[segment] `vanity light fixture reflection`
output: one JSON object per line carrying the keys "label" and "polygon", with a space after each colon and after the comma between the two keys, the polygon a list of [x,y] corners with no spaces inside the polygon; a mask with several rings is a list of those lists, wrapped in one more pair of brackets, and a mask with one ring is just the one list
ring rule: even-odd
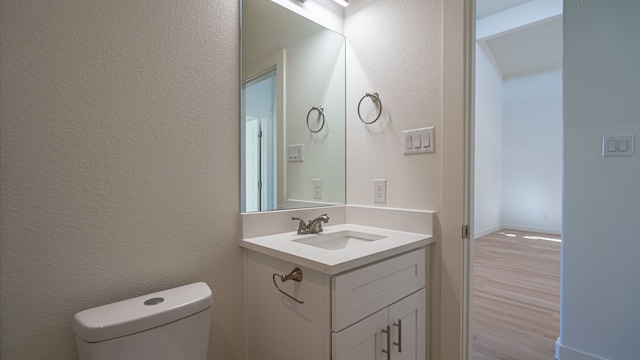
{"label": "vanity light fixture reflection", "polygon": [[[335,2],[344,7],[348,6],[348,0],[332,0]],[[299,1],[304,2],[309,1],[307,0],[301,0]]]}

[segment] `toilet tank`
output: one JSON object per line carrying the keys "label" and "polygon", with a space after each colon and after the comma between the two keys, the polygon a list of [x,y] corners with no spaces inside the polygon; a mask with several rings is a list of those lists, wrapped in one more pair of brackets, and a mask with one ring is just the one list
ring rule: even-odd
{"label": "toilet tank", "polygon": [[205,360],[207,356],[211,313],[212,295],[211,291],[205,283],[199,282],[81,311],[74,315],[72,325],[75,332],[79,360]]}

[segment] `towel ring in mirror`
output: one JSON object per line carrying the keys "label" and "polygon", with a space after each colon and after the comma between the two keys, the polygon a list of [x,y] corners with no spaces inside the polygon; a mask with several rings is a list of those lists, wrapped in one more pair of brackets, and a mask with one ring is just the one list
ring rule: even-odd
{"label": "towel ring in mirror", "polygon": [[[381,101],[378,93],[367,93],[359,100],[357,111],[358,111],[358,115],[361,121],[365,124],[370,124],[374,123],[380,118],[382,110],[382,103]],[[375,119],[369,122],[365,121],[362,116],[361,113],[360,107],[361,107],[362,102],[366,97],[370,97],[374,103],[378,108],[378,113]]]}
{"label": "towel ring in mirror", "polygon": [[[317,133],[322,130],[325,124],[325,117],[323,109],[323,106],[313,106],[309,111],[307,115],[307,126],[309,130],[313,133]],[[322,121],[320,126],[318,130],[313,130],[310,125],[309,115],[310,117],[310,115],[314,110],[318,112],[318,118],[321,118]]]}

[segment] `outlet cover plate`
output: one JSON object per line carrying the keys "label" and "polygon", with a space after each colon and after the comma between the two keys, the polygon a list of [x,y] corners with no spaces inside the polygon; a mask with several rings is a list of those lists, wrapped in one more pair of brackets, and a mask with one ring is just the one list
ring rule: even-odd
{"label": "outlet cover plate", "polygon": [[313,198],[316,199],[322,199],[323,195],[322,190],[322,179],[313,179]]}
{"label": "outlet cover plate", "polygon": [[374,203],[386,203],[386,180],[384,179],[374,179]]}

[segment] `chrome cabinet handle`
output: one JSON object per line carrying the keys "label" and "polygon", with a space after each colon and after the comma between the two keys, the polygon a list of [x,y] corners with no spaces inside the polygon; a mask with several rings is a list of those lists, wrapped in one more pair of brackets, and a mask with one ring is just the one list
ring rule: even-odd
{"label": "chrome cabinet handle", "polygon": [[398,352],[401,353],[402,351],[402,327],[401,318],[400,320],[399,318],[398,323],[393,323],[394,326],[398,327],[398,341],[392,344],[398,347]]}
{"label": "chrome cabinet handle", "polygon": [[391,360],[391,334],[390,327],[388,324],[386,327],[386,331],[384,328],[381,333],[385,333],[387,338],[387,347],[386,349],[382,349],[382,352],[387,354],[387,360]]}

